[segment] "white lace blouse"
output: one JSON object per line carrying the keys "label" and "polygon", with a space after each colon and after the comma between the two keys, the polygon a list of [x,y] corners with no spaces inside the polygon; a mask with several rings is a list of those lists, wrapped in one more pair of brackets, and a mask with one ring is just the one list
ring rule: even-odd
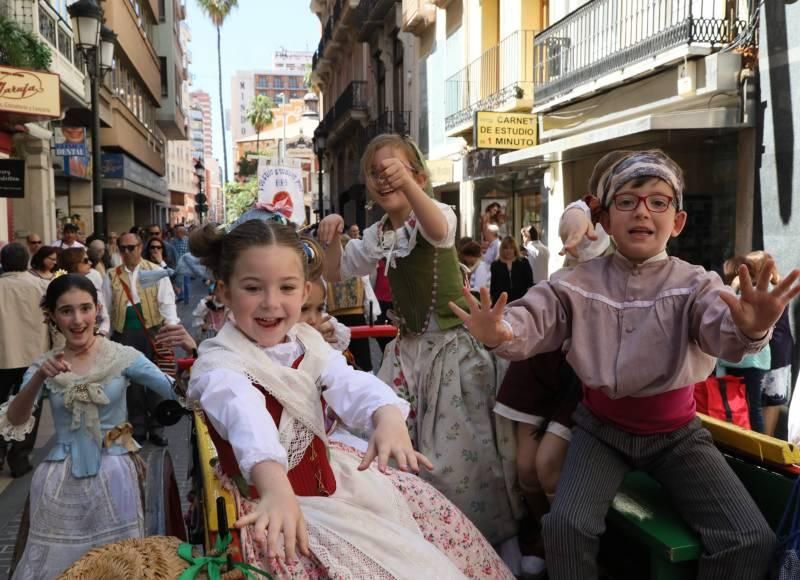
{"label": "white lace blouse", "polygon": [[[226,369],[215,370],[191,378],[186,398],[200,403],[207,417],[220,435],[230,443],[245,479],[249,482],[252,468],[258,463],[265,461],[276,461],[288,468],[286,449],[280,444],[277,426],[267,410],[264,397],[244,374]],[[377,409],[386,405],[394,405],[406,418],[409,411],[409,404],[397,396],[391,388],[372,374],[356,370],[349,366],[341,353],[331,349],[328,362],[319,379],[325,389],[321,395],[343,423],[356,430],[372,432],[372,416]],[[289,368],[303,353],[303,346],[290,333],[287,342],[261,350],[275,362]]]}

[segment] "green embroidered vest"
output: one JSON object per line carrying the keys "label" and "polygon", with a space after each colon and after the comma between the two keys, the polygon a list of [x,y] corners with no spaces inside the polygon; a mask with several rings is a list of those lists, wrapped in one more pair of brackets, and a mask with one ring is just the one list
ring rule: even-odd
{"label": "green embroidered vest", "polygon": [[[441,331],[461,325],[461,320],[448,308],[448,302],[452,301],[465,310],[469,310],[465,299],[462,293],[463,279],[455,248],[435,248],[418,232],[415,246],[409,255],[403,258],[396,257],[396,267],[389,267],[389,277],[395,309],[402,318],[401,331],[421,332],[424,328],[427,315],[433,299],[435,281],[436,300],[432,316]],[[433,266],[435,258],[437,263],[435,280]]]}

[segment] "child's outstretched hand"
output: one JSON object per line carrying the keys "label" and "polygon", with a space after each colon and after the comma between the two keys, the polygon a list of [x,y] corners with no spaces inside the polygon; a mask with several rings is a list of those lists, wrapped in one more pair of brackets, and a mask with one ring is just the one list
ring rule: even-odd
{"label": "child's outstretched hand", "polygon": [[421,465],[430,471],[434,468],[431,462],[422,454],[413,450],[405,420],[399,410],[395,406],[387,405],[377,409],[373,415],[375,430],[369,442],[368,448],[358,469],[362,471],[367,469],[377,456],[379,470],[385,474],[388,461],[390,457],[394,458],[400,470],[418,473]]}
{"label": "child's outstretched hand", "polygon": [[[251,473],[253,481],[259,491],[261,498],[255,510],[249,514],[241,517],[234,524],[237,529],[250,525],[254,526],[253,537],[267,553],[268,558],[286,558],[289,563],[295,562],[297,549],[305,556],[310,557],[308,534],[303,515],[296,497],[282,465],[271,460],[255,464]],[[283,547],[279,540],[283,533]]]}
{"label": "child's outstretched hand", "polygon": [[60,352],[54,356],[49,358],[44,361],[38,371],[42,380],[55,377],[60,374],[71,371],[71,364],[64,359],[64,353]]}
{"label": "child's outstretched hand", "polygon": [[800,285],[793,285],[800,277],[800,270],[795,269],[770,291],[769,282],[774,266],[774,260],[767,260],[762,268],[755,286],[753,286],[747,267],[743,265],[739,268],[739,276],[741,284],[741,293],[738,297],[729,293],[721,293],[720,297],[729,307],[733,321],[743,334],[754,339],[762,337],[770,330],[781,315],[789,302],[800,293]]}
{"label": "child's outstretched hand", "polygon": [[335,214],[329,214],[320,221],[317,231],[317,238],[319,242],[325,246],[329,245],[333,241],[339,239],[339,235],[344,231],[344,222],[342,216]]}
{"label": "child's outstretched hand", "polygon": [[592,241],[597,240],[597,236],[591,220],[587,218],[585,212],[581,209],[576,207],[566,210],[561,219],[559,227],[559,233],[563,246],[558,255],[571,254],[573,257],[578,258],[578,247],[585,238]]}
{"label": "child's outstretched hand", "polygon": [[463,321],[465,327],[475,339],[490,348],[495,347],[513,338],[512,331],[502,322],[504,308],[507,302],[507,295],[504,291],[492,308],[489,290],[483,286],[480,290],[480,304],[472,295],[469,288],[465,287],[462,291],[468,303],[471,312],[466,312],[453,302],[449,302],[450,310]]}

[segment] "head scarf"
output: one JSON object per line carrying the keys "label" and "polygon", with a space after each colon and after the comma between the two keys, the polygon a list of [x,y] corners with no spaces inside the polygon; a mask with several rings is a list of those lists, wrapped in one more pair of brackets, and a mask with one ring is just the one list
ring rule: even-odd
{"label": "head scarf", "polygon": [[607,209],[611,204],[614,196],[622,187],[626,183],[632,180],[644,177],[658,178],[670,185],[674,192],[675,197],[674,201],[678,211],[683,210],[683,196],[684,184],[682,172],[675,162],[660,151],[641,151],[632,153],[614,164],[600,177],[595,194],[600,199],[602,207]]}

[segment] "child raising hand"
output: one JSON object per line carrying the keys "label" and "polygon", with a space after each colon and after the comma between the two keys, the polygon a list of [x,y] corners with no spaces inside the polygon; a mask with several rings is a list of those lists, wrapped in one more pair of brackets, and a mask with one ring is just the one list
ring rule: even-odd
{"label": "child raising hand", "polygon": [[[371,274],[382,259],[392,292],[395,315],[399,323],[399,337],[388,344],[378,376],[411,404],[409,426],[415,448],[436,460],[437,470],[422,475],[466,513],[493,544],[498,544],[516,535],[516,523],[508,491],[513,478],[513,445],[510,421],[493,417],[498,372],[493,357],[464,328],[460,319],[447,308],[450,301],[468,307],[461,295],[463,279],[455,246],[457,218],[452,208],[433,199],[429,176],[422,156],[411,139],[397,135],[380,135],[371,141],[362,157],[361,168],[371,200],[386,212],[382,219],[365,230],[362,239],[349,241],[343,251],[339,243],[334,243],[343,227],[342,217],[334,214],[324,217],[318,229],[318,239],[327,246],[325,263],[328,280]],[[498,433],[498,428],[508,429],[507,437]]]}
{"label": "child raising hand", "polygon": [[[331,348],[316,329],[298,320],[311,288],[308,276],[320,255],[308,251],[292,226],[257,219],[244,222],[225,235],[210,225],[192,235],[189,248],[215,275],[222,300],[233,316],[216,337],[202,342],[186,397],[199,403],[205,413],[219,456],[224,479],[236,498],[245,559],[252,564],[294,578],[336,577],[342,570],[359,577],[412,577],[421,568],[435,577],[457,578],[472,570],[482,577],[510,577],[507,570],[482,537],[452,505],[410,472],[433,468],[427,458],[413,449],[405,424],[409,406],[373,375],[350,369],[341,353]],[[346,425],[372,434],[364,456],[343,444],[329,442],[325,432],[323,400]],[[460,549],[462,531],[469,550]],[[400,470],[386,467],[393,460]]]}

